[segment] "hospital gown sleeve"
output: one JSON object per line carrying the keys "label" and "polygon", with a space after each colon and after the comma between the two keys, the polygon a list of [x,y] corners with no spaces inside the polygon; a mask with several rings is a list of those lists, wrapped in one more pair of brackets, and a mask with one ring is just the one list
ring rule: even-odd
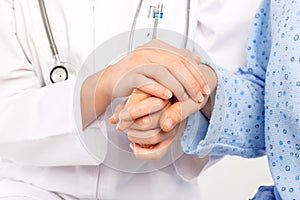
{"label": "hospital gown sleeve", "polygon": [[264,123],[264,91],[266,68],[268,63],[270,51],[270,27],[265,25],[268,21],[267,13],[263,12],[264,9],[269,9],[263,4],[256,15],[262,15],[258,20],[257,17],[253,23],[255,28],[251,30],[250,37],[248,38],[247,53],[247,65],[239,68],[238,74],[234,74],[210,63],[208,63],[216,72],[218,79],[215,101],[211,119],[207,128],[199,127],[197,134],[192,134],[185,132],[182,138],[182,147],[184,151],[189,154],[197,154],[218,156],[225,155],[236,155],[249,158],[261,156],[265,154]]}
{"label": "hospital gown sleeve", "polygon": [[[102,161],[101,155],[105,155],[105,137],[101,134],[95,134],[94,127],[99,125],[92,124],[86,135],[83,136],[77,129],[73,114],[74,108],[73,102],[74,94],[75,80],[71,80],[47,86],[43,85],[41,79],[37,74],[37,66],[33,66],[23,50],[22,46],[19,42],[16,34],[13,7],[11,1],[0,1],[0,42],[1,46],[0,51],[0,137],[0,157],[25,165],[48,166],[97,165]],[[100,143],[104,147],[96,149],[89,145],[95,146]],[[94,141],[87,142],[90,134],[93,135]],[[103,132],[105,132],[105,126],[101,125]],[[103,150],[104,152],[94,152]]]}

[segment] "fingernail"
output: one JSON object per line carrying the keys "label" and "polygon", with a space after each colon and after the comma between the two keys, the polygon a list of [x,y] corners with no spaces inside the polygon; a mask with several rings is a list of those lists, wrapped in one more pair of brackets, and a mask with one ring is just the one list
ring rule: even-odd
{"label": "fingernail", "polygon": [[136,143],[130,143],[129,146],[132,150],[133,151],[137,150],[136,149]]}
{"label": "fingernail", "polygon": [[211,93],[210,87],[208,85],[204,85],[206,86],[203,88],[205,94],[208,95]]}
{"label": "fingernail", "polygon": [[164,92],[164,96],[168,99],[170,99],[173,95],[173,93],[171,91],[167,90]]}
{"label": "fingernail", "polygon": [[197,99],[199,103],[200,101],[200,103],[203,102],[204,98],[202,93],[200,91],[197,95]]}
{"label": "fingernail", "polygon": [[129,147],[132,149],[130,150],[134,150],[133,144],[131,143],[130,142]]}
{"label": "fingernail", "polygon": [[168,131],[172,129],[173,127],[173,121],[170,119],[166,119],[164,123],[163,128],[164,131]]}
{"label": "fingernail", "polygon": [[120,128],[120,123],[118,123],[116,127],[116,130],[120,131],[124,131]]}
{"label": "fingernail", "polygon": [[114,116],[112,116],[109,118],[109,122],[112,124],[116,124],[117,122]]}

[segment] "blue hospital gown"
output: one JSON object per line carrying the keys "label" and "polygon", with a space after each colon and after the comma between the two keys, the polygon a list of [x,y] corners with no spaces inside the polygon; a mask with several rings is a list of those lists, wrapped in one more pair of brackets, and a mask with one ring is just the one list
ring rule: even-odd
{"label": "blue hospital gown", "polygon": [[247,65],[240,68],[237,76],[218,67],[212,66],[216,70],[219,81],[217,88],[215,105],[209,125],[205,124],[205,119],[197,112],[189,118],[186,130],[182,138],[182,146],[185,152],[191,154],[230,155],[236,155],[249,158],[261,156],[267,154],[271,173],[275,184],[274,187],[261,187],[254,198],[256,200],[282,199],[287,200],[300,200],[300,121],[300,35],[300,0],[264,0],[256,14],[252,29],[248,37],[247,56]]}

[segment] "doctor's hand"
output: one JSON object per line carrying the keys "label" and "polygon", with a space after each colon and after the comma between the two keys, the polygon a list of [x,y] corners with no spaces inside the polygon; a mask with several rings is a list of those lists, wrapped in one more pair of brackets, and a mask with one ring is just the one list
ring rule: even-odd
{"label": "doctor's hand", "polygon": [[133,89],[137,88],[145,92],[164,99],[169,99],[172,94],[179,100],[186,100],[189,96],[197,102],[203,102],[203,94],[209,94],[210,92],[209,88],[203,76],[197,67],[200,61],[199,57],[193,55],[190,51],[183,49],[179,49],[172,46],[159,40],[153,40],[148,43],[139,47],[118,62],[106,68],[102,75],[103,83],[107,83],[104,88],[100,84],[101,89],[107,91],[108,96],[114,98],[119,97],[128,96],[132,93]]}
{"label": "doctor's hand", "polygon": [[210,90],[202,74],[197,67],[200,62],[199,57],[195,56],[187,50],[179,49],[158,40],[153,40],[137,49],[116,63],[109,66],[105,69],[98,72],[87,78],[84,82],[81,89],[81,101],[82,123],[83,127],[85,127],[96,119],[99,115],[103,113],[112,100],[118,97],[129,96],[133,90],[137,88],[145,92],[162,99],[170,99],[173,95],[180,101],[184,101],[190,97],[197,102],[203,102],[203,94],[209,94]]}
{"label": "doctor's hand", "polygon": [[[210,118],[213,106],[215,93],[217,82],[217,78],[214,71],[208,66],[199,63],[199,68],[203,74],[205,74],[208,84],[212,93],[209,95],[204,95],[204,99],[201,103],[193,101],[191,97],[184,101],[177,101],[165,100],[157,98],[149,94],[143,92],[139,90],[135,90],[132,94],[125,105],[125,102],[118,105],[114,113],[110,119],[112,123],[116,123],[118,124],[117,128],[120,130],[125,130],[129,128],[132,124],[138,124],[142,122],[149,122],[151,117],[151,121],[156,123],[158,120],[162,130],[166,132],[170,131],[176,125],[186,118],[194,112],[201,110],[204,115],[208,118]],[[164,109],[160,116],[157,112],[162,110]],[[167,104],[171,104],[166,107]]]}

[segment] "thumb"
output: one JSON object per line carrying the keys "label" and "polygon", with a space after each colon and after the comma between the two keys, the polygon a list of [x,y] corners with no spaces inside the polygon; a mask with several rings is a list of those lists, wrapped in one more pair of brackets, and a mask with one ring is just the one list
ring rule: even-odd
{"label": "thumb", "polygon": [[182,102],[176,102],[166,109],[163,113],[160,119],[160,125],[161,129],[165,132],[168,132],[173,129],[176,125],[184,120],[190,115],[195,112],[200,110],[206,103],[208,98],[206,97],[204,101],[201,104],[190,99],[187,100]]}

